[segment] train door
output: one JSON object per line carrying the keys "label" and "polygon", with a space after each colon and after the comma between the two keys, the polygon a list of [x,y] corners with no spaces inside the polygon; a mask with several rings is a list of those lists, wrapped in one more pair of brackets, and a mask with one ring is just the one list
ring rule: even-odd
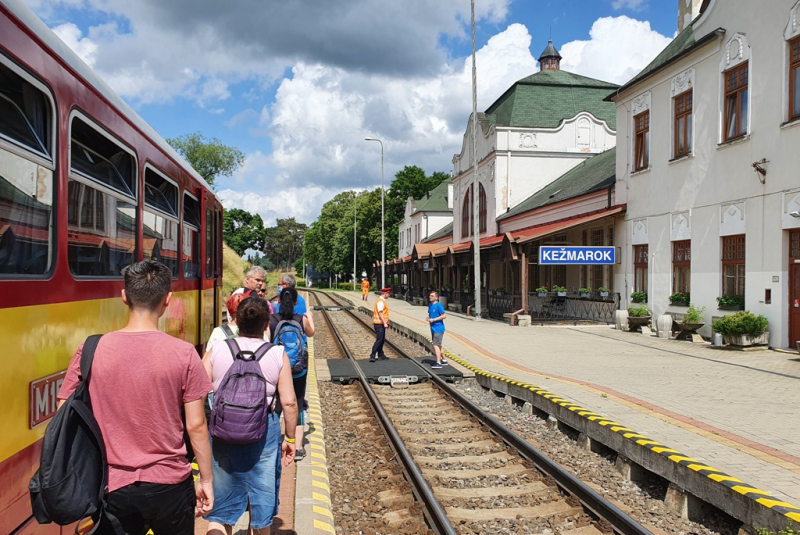
{"label": "train door", "polygon": [[794,347],[800,339],[800,230],[790,231],[790,253],[788,274],[789,294],[789,347]]}
{"label": "train door", "polygon": [[218,269],[218,260],[216,250],[217,239],[215,229],[214,202],[215,200],[211,192],[203,191],[201,201],[202,223],[203,227],[202,232],[202,255],[203,262],[201,280],[200,319],[201,337],[201,343],[205,345],[215,325],[215,319],[219,313],[214,311],[218,306],[216,294],[216,277]]}

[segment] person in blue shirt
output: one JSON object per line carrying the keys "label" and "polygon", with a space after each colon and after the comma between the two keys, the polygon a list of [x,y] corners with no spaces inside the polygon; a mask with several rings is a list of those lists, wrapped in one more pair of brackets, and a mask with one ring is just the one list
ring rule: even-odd
{"label": "person in blue shirt", "polygon": [[[296,288],[296,280],[294,276],[288,273],[282,275],[279,280],[278,287],[278,292],[279,302],[282,290],[285,288]],[[302,296],[298,295],[298,300],[294,308],[294,314],[305,315],[307,311],[307,308],[305,300]],[[273,306],[274,313],[279,314],[280,312],[280,302],[277,307]]]}
{"label": "person in blue shirt", "polygon": [[428,313],[427,320],[430,325],[432,341],[436,357],[436,362],[431,368],[438,369],[444,365],[448,365],[447,361],[443,356],[442,342],[445,331],[444,320],[446,317],[445,309],[439,301],[439,295],[437,291],[432,291],[429,296],[430,303],[428,307]]}

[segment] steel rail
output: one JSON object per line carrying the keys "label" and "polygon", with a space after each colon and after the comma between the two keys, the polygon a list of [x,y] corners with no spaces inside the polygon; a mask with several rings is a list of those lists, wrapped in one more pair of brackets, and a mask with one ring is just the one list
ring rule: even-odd
{"label": "steel rail", "polygon": [[328,310],[321,308],[325,320],[358,374],[361,386],[400,460],[417,497],[424,507],[425,515],[430,525],[441,535],[457,535],[458,533],[449,521],[446,513],[431,489],[397,431],[391,422],[391,420],[374,392],[367,379],[330,318]]}
{"label": "steel rail", "polygon": [[[558,486],[571,495],[576,497],[586,508],[599,518],[607,521],[615,532],[625,535],[652,535],[654,534],[600,495],[590,487],[551,459],[498,420],[490,415],[452,386],[412,358],[389,339],[385,341],[396,351],[413,362],[441,389],[469,411],[472,415],[508,444],[519,451],[522,456],[530,460],[543,473],[552,477]],[[345,310],[363,325],[368,326],[351,310]]]}

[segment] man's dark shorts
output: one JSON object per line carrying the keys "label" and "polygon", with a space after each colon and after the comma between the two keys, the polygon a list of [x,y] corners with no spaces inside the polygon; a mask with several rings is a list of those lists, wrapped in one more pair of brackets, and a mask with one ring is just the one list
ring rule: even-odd
{"label": "man's dark shorts", "polygon": [[444,334],[443,332],[441,333],[432,333],[432,345],[441,347],[443,340]]}
{"label": "man's dark shorts", "polygon": [[[191,474],[185,481],[175,484],[162,484],[139,482],[121,488],[108,494],[108,510],[118,518],[126,534],[145,534],[145,524],[150,527],[155,535],[194,535],[194,509],[196,501],[193,479]],[[114,535],[115,531],[108,520],[102,519],[96,535]]]}

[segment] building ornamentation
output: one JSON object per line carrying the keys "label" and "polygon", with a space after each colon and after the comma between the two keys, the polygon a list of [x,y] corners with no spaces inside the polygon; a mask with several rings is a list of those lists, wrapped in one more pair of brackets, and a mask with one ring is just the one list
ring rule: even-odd
{"label": "building ornamentation", "polygon": [[694,82],[694,69],[690,68],[681,73],[673,78],[671,84],[671,96],[673,97],[681,94],[693,88]]}
{"label": "building ornamentation", "polygon": [[519,148],[537,148],[537,144],[536,133],[521,133],[519,143]]}
{"label": "building ornamentation", "polygon": [[632,115],[635,116],[641,113],[650,109],[651,93],[652,92],[648,91],[638,96],[633,100],[632,111]]}

